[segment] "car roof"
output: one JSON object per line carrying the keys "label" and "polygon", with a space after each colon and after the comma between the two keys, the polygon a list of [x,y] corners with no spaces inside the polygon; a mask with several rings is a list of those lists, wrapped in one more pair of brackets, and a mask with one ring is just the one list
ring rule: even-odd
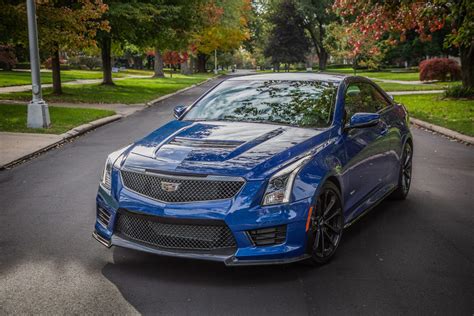
{"label": "car roof", "polygon": [[289,73],[286,72],[282,73],[266,73],[253,75],[249,75],[233,77],[226,80],[233,81],[249,81],[270,80],[293,81],[318,81],[337,82],[341,81],[348,76],[336,74],[318,73],[305,73],[303,72],[299,73],[295,72]]}

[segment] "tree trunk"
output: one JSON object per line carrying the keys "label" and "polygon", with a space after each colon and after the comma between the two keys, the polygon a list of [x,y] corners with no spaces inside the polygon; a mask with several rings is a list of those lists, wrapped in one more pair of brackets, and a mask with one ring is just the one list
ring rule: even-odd
{"label": "tree trunk", "polygon": [[319,61],[319,70],[325,70],[327,65],[327,61],[329,56],[327,52],[322,43],[325,33],[323,25],[319,22],[319,34],[317,34],[317,32],[312,26],[308,25],[306,27],[309,33],[318,57]]}
{"label": "tree trunk", "polygon": [[189,59],[184,62],[180,64],[181,68],[181,73],[185,75],[190,75],[191,73],[191,71],[189,65]]}
{"label": "tree trunk", "polygon": [[190,56],[189,63],[190,72],[191,74],[196,72],[195,66],[196,68],[195,58],[192,56]]}
{"label": "tree trunk", "polygon": [[154,70],[154,75],[153,77],[157,78],[161,78],[165,77],[164,70],[163,58],[162,57],[161,50],[157,47],[155,50]]}
{"label": "tree trunk", "polygon": [[60,64],[59,49],[56,45],[53,49],[51,56],[52,68],[53,89],[53,94],[58,95],[62,94],[61,78],[60,71]]}
{"label": "tree trunk", "polygon": [[328,55],[327,51],[323,48],[325,47],[321,47],[320,52],[318,55],[319,65],[319,70],[325,70],[327,65]]}
{"label": "tree trunk", "polygon": [[461,70],[462,84],[464,88],[474,89],[474,41],[472,41],[470,46],[461,46],[460,51],[461,66]]}
{"label": "tree trunk", "polygon": [[206,71],[206,64],[208,57],[207,55],[200,53],[198,53],[197,58],[197,68],[198,72],[203,73],[207,72]]}
{"label": "tree trunk", "polygon": [[112,77],[112,68],[111,47],[111,39],[109,36],[105,35],[101,40],[101,54],[102,62],[103,76],[103,80],[102,84],[105,85],[114,85]]}

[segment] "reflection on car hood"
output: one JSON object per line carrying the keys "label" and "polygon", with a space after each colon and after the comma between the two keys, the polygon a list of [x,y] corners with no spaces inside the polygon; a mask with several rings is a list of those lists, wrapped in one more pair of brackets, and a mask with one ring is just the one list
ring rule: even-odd
{"label": "reflection on car hood", "polygon": [[203,121],[199,122],[185,121],[172,121],[155,131],[138,142],[132,147],[123,166],[137,168],[158,170],[168,172],[210,174],[216,175],[241,176],[248,178],[260,178],[271,172],[308,151],[316,145],[328,139],[328,135],[321,130],[301,128],[270,124],[215,121]]}

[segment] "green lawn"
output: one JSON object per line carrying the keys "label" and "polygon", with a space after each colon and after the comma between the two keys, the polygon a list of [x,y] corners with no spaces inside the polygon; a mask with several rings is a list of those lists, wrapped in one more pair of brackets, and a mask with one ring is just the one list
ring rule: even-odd
{"label": "green lawn", "polygon": [[466,135],[474,136],[474,100],[466,100],[442,99],[442,95],[438,94],[428,94],[424,95],[411,95],[395,96],[395,100],[404,104],[412,117],[454,130]]}
{"label": "green lawn", "polygon": [[439,82],[427,84],[408,84],[392,83],[388,83],[377,81],[375,81],[381,88],[388,92],[395,91],[414,91],[437,90],[444,90],[448,87],[455,85],[460,85],[462,82]]}
{"label": "green lawn", "polygon": [[110,116],[115,114],[115,111],[97,109],[79,108],[72,108],[49,106],[50,117],[52,124],[50,128],[45,129],[41,128],[37,129],[30,129],[26,127],[27,121],[27,105],[8,105],[0,104],[0,131],[15,132],[40,133],[61,134],[77,126],[105,117]]}
{"label": "green lawn", "polygon": [[[31,84],[31,73],[24,71],[0,71],[0,87],[20,85],[26,85]],[[85,79],[102,79],[102,71],[72,70],[61,70],[61,78],[62,82],[72,81],[76,80]],[[49,71],[41,71],[41,82],[46,84],[47,83],[52,83],[52,73]],[[118,77],[123,77],[127,75],[126,72],[122,72],[118,73],[114,73],[113,76],[117,78]]]}
{"label": "green lawn", "polygon": [[[172,78],[132,78],[116,81],[114,86],[106,86],[95,84],[63,86],[63,95],[57,96],[51,94],[51,89],[43,89],[43,95],[44,99],[49,102],[95,103],[122,103],[126,104],[143,103],[164,95],[203,81],[213,76],[212,74],[197,74],[189,76],[174,74]],[[13,100],[30,100],[31,96],[31,92],[19,92],[15,93],[10,93],[0,94],[0,99]]]}
{"label": "green lawn", "polygon": [[[357,71],[357,76],[365,76],[370,78],[379,79],[397,80],[404,81],[419,81],[419,72],[391,71]],[[338,68],[334,69],[328,68],[325,72],[337,73],[348,74],[354,74],[353,68]]]}

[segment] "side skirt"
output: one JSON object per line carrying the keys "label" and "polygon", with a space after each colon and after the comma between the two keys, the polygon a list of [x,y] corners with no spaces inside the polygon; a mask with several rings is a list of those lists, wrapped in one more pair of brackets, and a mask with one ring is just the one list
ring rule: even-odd
{"label": "side skirt", "polygon": [[397,186],[396,186],[390,190],[372,205],[365,210],[360,214],[352,220],[344,225],[344,229],[352,225],[357,222],[364,216],[381,203],[387,197],[393,192],[396,190]]}

